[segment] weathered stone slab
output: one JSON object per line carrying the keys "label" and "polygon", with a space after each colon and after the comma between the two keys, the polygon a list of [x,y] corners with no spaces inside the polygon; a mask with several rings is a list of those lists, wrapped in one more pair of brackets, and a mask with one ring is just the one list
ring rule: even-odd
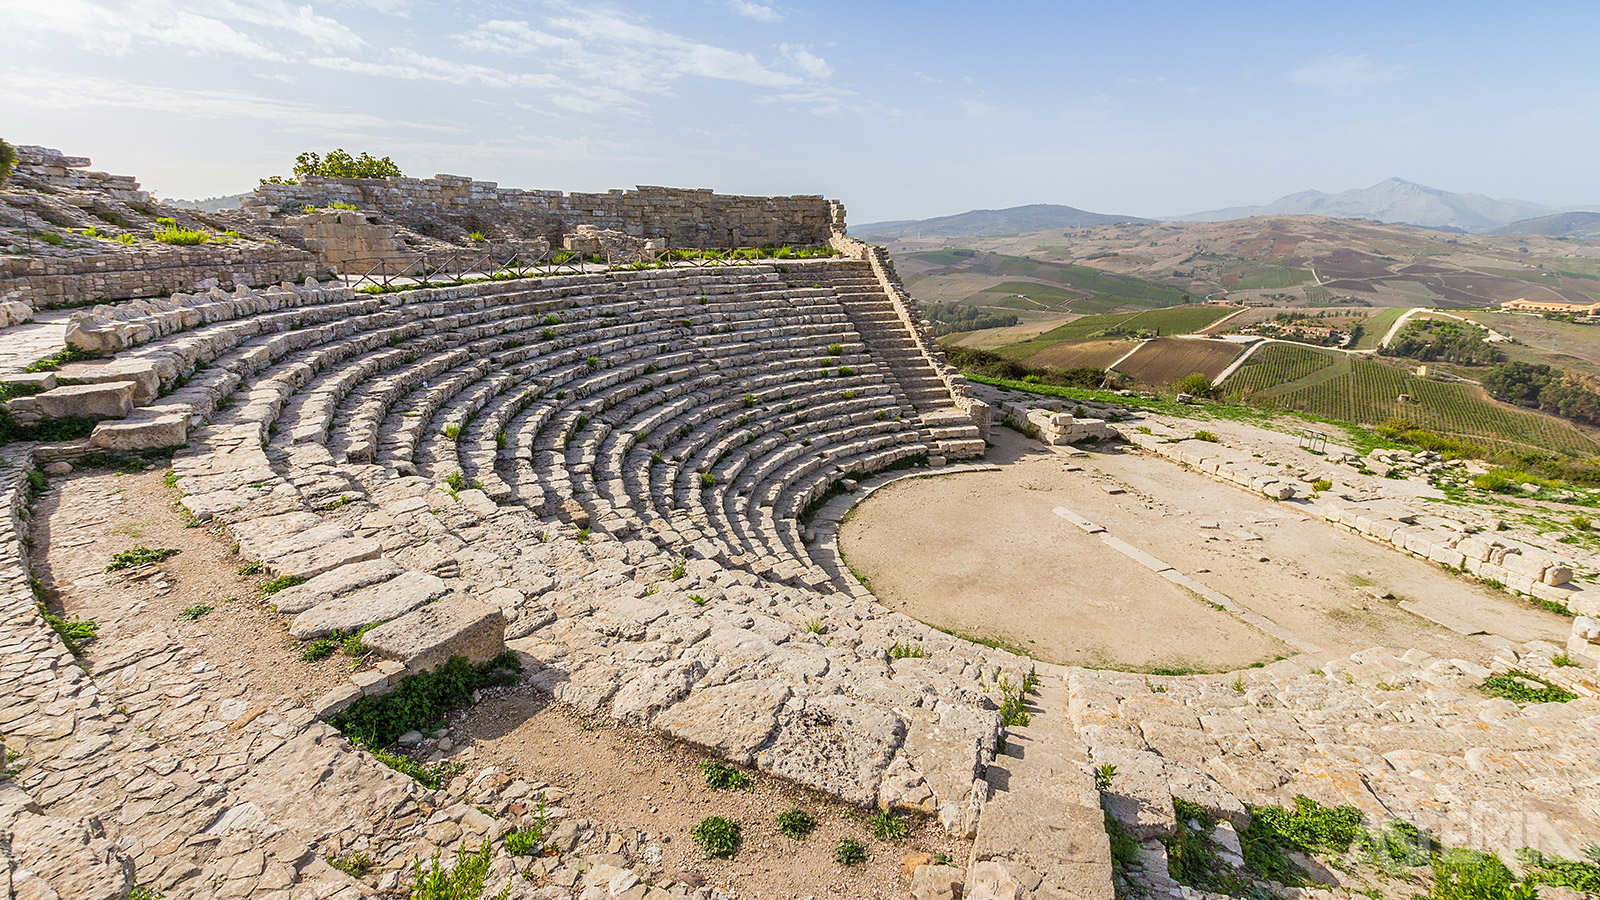
{"label": "weathered stone slab", "polygon": [[906,734],[906,723],[889,711],[835,695],[810,702],[797,710],[786,706],[780,715],[779,731],[769,746],[756,753],[757,767],[836,795],[848,801],[864,806],[874,802],[882,775]]}
{"label": "weathered stone slab", "polygon": [[392,579],[406,570],[391,559],[381,558],[355,563],[329,570],[299,585],[282,590],[271,598],[280,613],[298,614],[315,606],[356,590]]}
{"label": "weathered stone slab", "polygon": [[469,663],[485,662],[505,651],[504,635],[505,621],[500,609],[469,597],[455,596],[418,608],[371,630],[361,640],[379,655],[400,661],[413,673],[431,670],[458,656],[466,658]]}
{"label": "weathered stone slab", "polygon": [[291,574],[312,577],[338,567],[365,560],[376,559],[381,553],[381,545],[374,539],[349,537],[266,561],[266,570],[274,576]]}
{"label": "weathered stone slab", "polygon": [[654,723],[673,737],[701,747],[740,763],[750,763],[755,751],[765,744],[776,728],[778,713],[791,694],[789,687],[775,681],[755,680],[712,686],[696,691],[658,716]]}
{"label": "weathered stone slab", "polygon": [[38,414],[45,418],[89,417],[94,418],[124,418],[132,411],[135,386],[133,381],[117,381],[104,384],[87,384],[59,386],[31,398]]}
{"label": "weathered stone slab", "polygon": [[167,414],[144,419],[102,422],[96,425],[90,436],[90,443],[95,447],[116,451],[159,449],[184,445],[187,441],[188,420],[184,417],[176,414]]}
{"label": "weathered stone slab", "polygon": [[389,580],[325,602],[300,614],[290,626],[290,632],[296,639],[307,640],[327,635],[337,630],[348,632],[369,624],[389,621],[441,596],[448,590],[444,581],[436,576],[419,572],[410,571]]}

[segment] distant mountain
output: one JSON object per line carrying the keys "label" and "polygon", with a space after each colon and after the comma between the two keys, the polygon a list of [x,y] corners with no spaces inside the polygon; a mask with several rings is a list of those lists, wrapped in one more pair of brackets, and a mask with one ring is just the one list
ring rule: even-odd
{"label": "distant mountain", "polygon": [[240,199],[249,196],[249,192],[231,195],[208,198],[202,200],[168,199],[162,201],[175,207],[203,212],[217,212],[240,209]]}
{"label": "distant mountain", "polygon": [[902,220],[871,223],[851,227],[850,231],[856,235],[883,239],[929,237],[970,237],[1035,232],[1053,229],[1118,224],[1144,224],[1154,221],[1137,217],[1108,215],[1086,211],[1065,205],[1032,204],[1013,208],[973,210],[959,214],[921,220]]}
{"label": "distant mountain", "polygon": [[1487,233],[1498,235],[1536,235],[1593,239],[1600,238],[1600,212],[1572,211],[1522,220],[1493,229]]}
{"label": "distant mountain", "polygon": [[1500,200],[1477,194],[1456,194],[1392,177],[1369,188],[1332,194],[1312,190],[1288,195],[1266,205],[1227,208],[1175,217],[1174,221],[1221,221],[1265,215],[1321,215],[1344,218],[1366,218],[1387,223],[1472,232],[1483,232],[1518,221],[1546,216],[1557,211],[1549,207],[1521,200]]}

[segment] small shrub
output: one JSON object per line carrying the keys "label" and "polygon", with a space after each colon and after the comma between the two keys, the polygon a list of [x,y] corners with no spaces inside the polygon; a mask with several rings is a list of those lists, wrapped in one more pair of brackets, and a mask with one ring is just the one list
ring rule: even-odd
{"label": "small shrub", "polygon": [[115,240],[120,244],[127,245],[131,245],[135,243],[137,239],[132,233],[124,233],[116,236]]}
{"label": "small shrub", "polygon": [[1589,516],[1580,514],[1572,517],[1571,524],[1574,529],[1580,531],[1585,531],[1590,529],[1592,525],[1592,521]]}
{"label": "small shrub", "polygon": [[786,836],[794,840],[804,840],[809,835],[816,825],[815,819],[798,807],[794,807],[778,815],[776,820],[779,831]]}
{"label": "small shrub", "polygon": [[1333,484],[1330,479],[1318,479],[1312,483],[1312,490],[1319,492],[1327,491],[1332,488]]}
{"label": "small shrub", "polygon": [[444,435],[448,440],[455,441],[459,439],[460,433],[460,428],[459,424],[450,424],[445,426],[443,431]]}
{"label": "small shrub", "polygon": [[468,239],[474,242],[482,242],[487,240],[487,236],[481,231],[474,231],[468,234]]}
{"label": "small shrub", "polygon": [[678,580],[682,578],[686,575],[686,559],[680,558],[674,563],[670,571],[670,578],[673,580]]}
{"label": "small shrub", "polygon": [[[477,851],[469,852],[464,838],[458,847],[455,864],[451,867],[442,861],[440,851],[436,849],[426,867],[420,858],[414,864],[410,900],[481,900],[491,863],[492,853],[489,841],[485,840]],[[509,886],[492,900],[505,900],[510,890]]]}
{"label": "small shrub", "polygon": [[536,856],[542,851],[544,844],[543,828],[537,827],[529,827],[510,832],[506,835],[505,846],[507,853],[514,856]]}
{"label": "small shrub", "polygon": [[909,827],[905,819],[891,812],[881,810],[869,819],[869,829],[876,840],[887,842],[900,842],[905,840],[909,833]]}
{"label": "small shrub", "polygon": [[1571,667],[1579,667],[1578,663],[1572,659],[1569,653],[1564,651],[1552,656],[1552,664],[1558,668]]}
{"label": "small shrub", "polygon": [[137,546],[129,550],[120,552],[114,555],[111,562],[106,567],[106,572],[128,569],[147,564],[161,562],[179,554],[181,550],[174,548],[159,548],[153,549],[141,546]]}
{"label": "small shrub", "polygon": [[178,613],[177,618],[186,621],[195,621],[201,618],[214,609],[212,606],[199,604],[190,606]]}
{"label": "small shrub", "polygon": [[1193,436],[1194,439],[1209,442],[1219,442],[1220,438],[1215,433],[1208,430],[1198,430]]}
{"label": "small shrub", "polygon": [[854,866],[864,863],[868,857],[865,847],[858,841],[853,838],[846,837],[841,839],[835,847],[833,858],[836,863],[846,866]]}
{"label": "small shrub", "polygon": [[840,356],[843,351],[842,345],[838,343],[833,343],[828,345],[827,350],[829,356],[836,357]]}
{"label": "small shrub", "polygon": [[707,761],[700,765],[707,786],[715,790],[735,790],[746,789],[751,786],[751,781],[748,775],[728,765],[714,761]]}
{"label": "small shrub", "polygon": [[814,618],[807,621],[806,626],[806,632],[810,634],[825,635],[828,630],[828,626],[820,619]]}
{"label": "small shrub", "polygon": [[704,471],[699,474],[699,481],[701,489],[709,489],[715,486],[716,482],[716,478],[715,473],[708,471]]}
{"label": "small shrub", "polygon": [[1094,778],[1097,789],[1101,791],[1109,790],[1112,785],[1117,772],[1116,766],[1111,764],[1103,764],[1094,771]]}
{"label": "small shrub", "polygon": [[837,371],[837,377],[849,377],[854,375],[855,371],[852,367],[846,366],[840,366]]}
{"label": "small shrub", "polygon": [[69,651],[75,656],[80,655],[84,645],[93,641],[97,635],[98,624],[93,621],[76,618],[64,619],[47,611],[41,602],[40,612],[47,625],[55,632]]}
{"label": "small shrub", "polygon": [[711,858],[732,858],[738,853],[741,837],[741,827],[738,822],[719,816],[708,816],[696,825],[691,832],[694,840]]}
{"label": "small shrub", "polygon": [[755,407],[755,398],[753,394],[746,394],[743,398],[743,407],[747,409]]}
{"label": "small shrub", "polygon": [[208,233],[189,229],[174,227],[167,227],[154,230],[152,235],[154,240],[165,244],[183,246],[195,246],[205,243],[212,238]]}
{"label": "small shrub", "polygon": [[466,488],[466,483],[464,475],[461,471],[456,470],[448,473],[443,482],[452,494]]}
{"label": "small shrub", "polygon": [[1536,891],[1528,881],[1519,885],[1511,872],[1496,855],[1473,850],[1453,849],[1434,856],[1432,864],[1434,880],[1431,896],[1434,900],[1520,900],[1524,897],[1531,900],[1536,896]]}
{"label": "small shrub", "polygon": [[706,604],[707,600],[704,596],[697,594],[689,594],[687,598],[697,606],[702,606]]}

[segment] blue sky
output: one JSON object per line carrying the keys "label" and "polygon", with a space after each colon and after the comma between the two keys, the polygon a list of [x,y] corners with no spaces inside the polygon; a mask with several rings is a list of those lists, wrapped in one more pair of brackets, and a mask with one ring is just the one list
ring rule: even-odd
{"label": "blue sky", "polygon": [[449,172],[520,187],[574,191],[657,184],[742,193],[821,193],[844,200],[855,223],[1043,201],[1148,217],[1266,201],[1307,187],[1336,192],[1397,176],[1433,186],[1561,206],[1600,202],[1600,4],[1374,3],[848,3],[747,0],[486,2],[223,0],[201,4],[179,0],[0,0],[0,137],[94,157],[96,168],[135,175],[161,196],[198,197],[248,190],[260,176],[288,172],[299,150],[341,148],[391,155],[409,175]]}

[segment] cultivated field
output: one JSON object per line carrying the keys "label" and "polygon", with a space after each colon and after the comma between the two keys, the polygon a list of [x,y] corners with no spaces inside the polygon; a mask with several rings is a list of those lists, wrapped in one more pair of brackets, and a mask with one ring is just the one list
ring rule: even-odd
{"label": "cultivated field", "polygon": [[1136,347],[1135,342],[1124,339],[1097,339],[1093,340],[1064,342],[1050,347],[1028,358],[1028,365],[1067,368],[1090,366],[1097,368],[1108,368]]}
{"label": "cultivated field", "polygon": [[1394,418],[1409,419],[1428,429],[1492,448],[1589,456],[1600,452],[1600,445],[1566,421],[1497,404],[1473,384],[1418,378],[1412,371],[1363,358],[1276,343],[1262,349],[1221,385],[1222,391],[1262,405],[1296,410],[1320,417],[1372,426]]}
{"label": "cultivated field", "polygon": [[1201,373],[1213,379],[1245,350],[1245,346],[1237,343],[1222,341],[1176,338],[1161,338],[1146,343],[1116,367],[1118,371],[1128,374],[1138,383],[1161,387],[1167,386],[1193,373]]}
{"label": "cultivated field", "polygon": [[1063,342],[1097,339],[1117,335],[1146,332],[1156,336],[1189,334],[1233,312],[1227,308],[1189,305],[1141,312],[1085,316],[1021,342],[1000,348],[999,352],[1016,359],[1031,359],[1033,355]]}

